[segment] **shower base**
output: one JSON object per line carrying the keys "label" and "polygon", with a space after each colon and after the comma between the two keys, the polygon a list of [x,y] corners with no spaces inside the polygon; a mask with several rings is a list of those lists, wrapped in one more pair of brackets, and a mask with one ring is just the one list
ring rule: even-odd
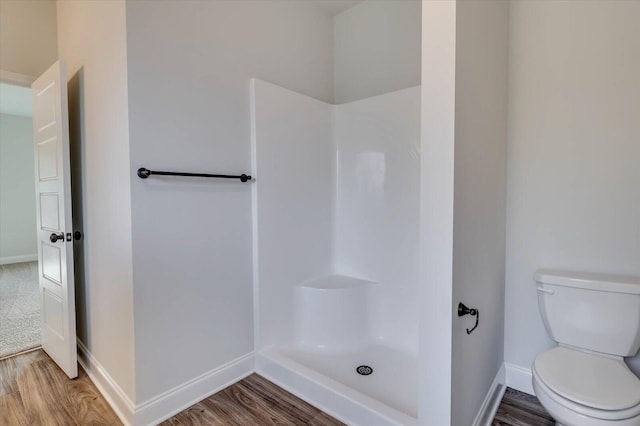
{"label": "shower base", "polygon": [[[326,353],[310,350],[294,345],[268,348],[257,355],[257,369],[259,373],[291,392],[299,396],[339,419],[353,425],[417,425],[417,356],[379,344],[370,344],[347,352],[337,353]],[[362,375],[357,372],[358,366],[367,366],[372,369],[362,368],[361,372],[372,374]]]}

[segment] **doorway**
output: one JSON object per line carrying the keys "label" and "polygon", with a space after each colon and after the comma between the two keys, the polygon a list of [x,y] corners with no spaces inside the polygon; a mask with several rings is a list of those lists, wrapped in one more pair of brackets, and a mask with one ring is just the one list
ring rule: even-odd
{"label": "doorway", "polygon": [[36,221],[36,210],[32,105],[31,91],[29,87],[0,82],[0,359],[39,347],[41,342],[40,331],[40,305],[38,289],[38,267]]}

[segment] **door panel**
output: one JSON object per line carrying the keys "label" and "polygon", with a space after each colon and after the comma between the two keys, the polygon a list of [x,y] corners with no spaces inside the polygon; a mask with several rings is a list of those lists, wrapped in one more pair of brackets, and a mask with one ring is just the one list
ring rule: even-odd
{"label": "door panel", "polygon": [[54,232],[60,229],[60,224],[58,212],[59,210],[59,195],[56,193],[44,193],[40,194],[40,218],[41,228],[48,231]]}
{"label": "door panel", "polygon": [[54,82],[50,82],[47,86],[41,89],[37,95],[37,103],[33,103],[34,109],[34,124],[38,131],[41,131],[55,124],[56,122],[56,90]]}
{"label": "door panel", "polygon": [[44,325],[50,332],[55,333],[57,338],[63,338],[64,334],[63,319],[64,316],[63,311],[63,301],[52,292],[44,288],[43,295],[43,307]]}
{"label": "door panel", "polygon": [[38,178],[40,182],[59,178],[58,177],[58,164],[57,160],[58,140],[57,138],[51,138],[51,139],[38,143],[36,147],[36,154],[38,158],[37,164]]}
{"label": "door panel", "polygon": [[[42,347],[69,377],[73,378],[77,376],[77,363],[74,278],[73,271],[73,243],[71,238],[66,238],[67,233],[73,233],[72,225],[69,143],[66,72],[63,61],[59,61],[32,84],[35,160],[37,224],[38,234],[39,286],[42,313],[41,318]],[[51,239],[52,234],[62,236]]]}
{"label": "door panel", "polygon": [[44,278],[56,284],[61,285],[62,283],[62,254],[60,248],[46,243],[42,243],[42,274]]}

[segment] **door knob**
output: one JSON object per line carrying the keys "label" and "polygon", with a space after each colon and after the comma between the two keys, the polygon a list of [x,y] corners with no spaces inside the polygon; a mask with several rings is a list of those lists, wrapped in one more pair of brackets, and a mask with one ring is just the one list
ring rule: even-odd
{"label": "door knob", "polygon": [[65,238],[64,233],[56,234],[57,233],[52,233],[49,238],[52,243],[54,243],[58,241],[58,240],[62,240],[64,243]]}

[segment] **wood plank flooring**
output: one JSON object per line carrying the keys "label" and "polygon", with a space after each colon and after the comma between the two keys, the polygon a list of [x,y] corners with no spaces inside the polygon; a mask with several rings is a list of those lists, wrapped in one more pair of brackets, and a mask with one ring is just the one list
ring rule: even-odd
{"label": "wood plank flooring", "polygon": [[[114,426],[122,424],[86,374],[80,367],[78,379],[70,380],[64,374],[41,349],[31,352],[0,360],[0,425],[13,426],[39,425],[48,426],[65,426],[69,425]],[[160,425],[167,426],[227,425],[232,426],[261,425],[287,425],[342,426],[340,422],[263,378],[254,374],[195,404]],[[494,426],[553,426],[554,422],[535,397],[507,388],[492,424]]]}
{"label": "wood plank flooring", "polygon": [[78,379],[70,380],[41,349],[1,360],[0,365],[0,425],[15,426],[38,425],[46,426],[89,425],[118,425],[122,424],[84,371],[79,368]]}
{"label": "wood plank flooring", "polygon": [[510,388],[507,388],[491,426],[554,426],[555,422],[542,406],[536,397]]}
{"label": "wood plank flooring", "polygon": [[[69,380],[65,375],[42,350],[38,350],[0,360],[0,426],[24,426],[28,425],[59,426],[77,425],[114,426],[123,425],[81,367],[77,379]],[[163,423],[164,426],[173,425],[187,426],[208,425],[242,426],[251,425],[288,425],[339,426],[343,424],[258,375],[254,374],[197,403]]]}
{"label": "wood plank flooring", "polygon": [[343,424],[314,407],[256,374],[252,375],[196,404],[161,424],[163,426],[231,425],[235,426],[258,425],[301,425],[324,426],[338,426]]}

